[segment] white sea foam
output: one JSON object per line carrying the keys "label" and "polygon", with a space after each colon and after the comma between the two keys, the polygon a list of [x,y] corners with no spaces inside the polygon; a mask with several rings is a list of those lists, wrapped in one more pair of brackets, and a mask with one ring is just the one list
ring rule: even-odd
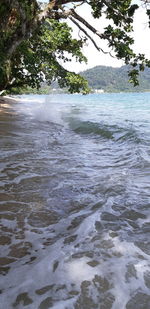
{"label": "white sea foam", "polygon": [[74,260],[67,263],[65,267],[67,275],[68,275],[69,280],[70,280],[75,283],[79,283],[78,284],[85,280],[92,280],[94,277],[98,272],[97,267],[92,268],[86,263],[90,260],[87,258],[79,258],[81,259]]}
{"label": "white sea foam", "polygon": [[[2,248],[2,270],[6,272],[1,281],[2,290],[1,301],[2,308],[12,308],[17,300],[19,309],[23,307],[23,301],[20,297],[26,293],[34,302],[26,306],[30,309],[38,308],[48,297],[53,309],[82,309],[82,304],[88,300],[95,303],[98,308],[126,309],[126,305],[139,292],[149,295],[149,271],[150,267],[149,244],[149,223],[150,219],[149,210],[149,131],[149,103],[145,114],[141,114],[142,105],[137,99],[142,95],[111,95],[93,96],[87,98],[78,96],[40,96],[23,97],[23,101],[14,103],[1,120],[3,131],[1,149],[3,160],[1,178],[2,202],[2,226],[4,237],[0,240],[5,243]],[[111,140],[100,135],[95,135],[93,129],[88,134],[76,133],[69,125],[77,120],[87,126],[96,123],[97,128],[101,126],[114,135]],[[125,135],[125,139],[117,139],[114,133],[117,127]],[[135,309],[141,308],[137,301]],[[139,111],[135,110],[138,104]],[[130,109],[132,104],[132,114]],[[50,221],[46,220],[50,216]],[[132,101],[134,96],[136,100]]]}

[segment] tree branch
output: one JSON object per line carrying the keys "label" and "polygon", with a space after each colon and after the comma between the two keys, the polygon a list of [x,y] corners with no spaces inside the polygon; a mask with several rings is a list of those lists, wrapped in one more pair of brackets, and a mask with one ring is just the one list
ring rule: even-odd
{"label": "tree branch", "polygon": [[[53,10],[57,11],[59,7],[63,7],[61,6],[67,4],[71,2],[70,0],[53,0],[51,1],[49,2],[51,3],[48,3],[43,11],[39,14],[38,15],[38,20],[41,21],[41,20],[47,18],[51,11],[52,12]],[[82,0],[84,1],[80,0],[74,0],[73,3],[78,3],[82,2],[83,3],[87,1]],[[58,13],[59,15],[59,12]]]}
{"label": "tree branch", "polygon": [[76,19],[83,24],[92,32],[101,38],[102,38],[102,37],[101,33],[97,30],[90,24],[82,17],[76,13],[74,9],[71,9],[72,14],[71,15]]}
{"label": "tree branch", "polygon": [[98,46],[92,37],[88,34],[86,30],[82,27],[81,26],[73,17],[69,17],[70,20],[84,33],[90,40],[98,51],[102,51],[105,55],[106,54],[109,52],[105,52],[102,48],[98,47]]}

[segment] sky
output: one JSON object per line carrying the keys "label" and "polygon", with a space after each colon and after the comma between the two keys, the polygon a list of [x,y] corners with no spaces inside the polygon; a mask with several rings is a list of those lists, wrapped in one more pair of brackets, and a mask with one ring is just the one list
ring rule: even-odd
{"label": "sky", "polygon": [[[109,66],[118,67],[124,64],[122,60],[118,60],[108,55],[103,54],[102,52],[98,52],[92,43],[89,41],[83,49],[84,54],[88,60],[88,64],[80,64],[74,60],[72,63],[69,63],[69,67],[65,67],[71,71],[79,72],[98,65],[104,65]],[[150,30],[148,27],[148,20],[144,10],[141,6],[137,11],[134,20],[134,27],[133,38],[135,39],[135,43],[133,47],[134,51],[138,53],[144,53],[149,59],[150,55],[150,46],[149,42],[150,34]],[[82,6],[78,8],[78,13],[83,17],[97,29],[101,32],[103,27],[107,26],[108,22],[103,16],[101,19],[95,20],[90,13],[89,5]],[[106,51],[110,51],[109,50],[106,43],[98,38],[96,40],[97,44],[101,47]],[[73,24],[70,21],[69,24],[73,29],[73,33],[74,37],[78,37],[79,29]],[[133,3],[140,4],[140,0],[133,0]],[[42,1],[46,2],[49,0],[44,0]],[[91,36],[94,35],[90,32]]]}

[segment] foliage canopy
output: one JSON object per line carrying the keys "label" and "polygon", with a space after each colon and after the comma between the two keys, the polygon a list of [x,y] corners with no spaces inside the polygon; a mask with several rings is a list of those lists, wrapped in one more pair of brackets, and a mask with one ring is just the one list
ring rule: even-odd
{"label": "foliage canopy", "polygon": [[[109,48],[114,51],[115,55],[118,59],[123,59],[126,64],[130,64],[133,68],[130,72],[130,81],[137,85],[139,80],[137,78],[139,70],[144,70],[145,65],[150,66],[150,62],[146,59],[143,54],[136,55],[132,49],[133,40],[132,35],[134,14],[138,8],[138,4],[132,4],[131,0],[122,1],[115,0],[111,1],[107,0],[96,0],[82,1],[76,0],[72,1],[68,0],[51,0],[45,4],[36,0],[0,0],[0,7],[0,91],[11,89],[13,87],[21,87],[26,85],[39,88],[42,81],[46,80],[49,84],[56,79],[61,87],[68,87],[70,92],[79,92],[88,93],[88,83],[83,77],[67,70],[63,67],[62,63],[71,61],[71,57],[75,57],[78,62],[86,61],[85,57],[82,53],[82,48],[87,39],[90,39],[97,49],[101,52],[105,52],[96,42],[95,37],[99,37],[99,43],[103,40],[107,40]],[[101,31],[96,29],[85,19],[77,13],[77,8],[84,5],[85,3],[89,5],[92,14],[94,18],[100,18],[104,13],[109,25]],[[76,39],[72,38],[72,30],[66,22],[69,18],[78,28],[83,35]],[[140,0],[141,4],[145,5],[146,12],[150,20],[149,1]]]}

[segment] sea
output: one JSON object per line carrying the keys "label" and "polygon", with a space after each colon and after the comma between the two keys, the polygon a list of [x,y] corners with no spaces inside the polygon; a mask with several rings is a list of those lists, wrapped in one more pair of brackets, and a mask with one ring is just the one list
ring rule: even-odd
{"label": "sea", "polygon": [[1,213],[0,260],[0,308],[5,309],[120,309],[150,309],[150,303],[150,93],[106,93],[101,94],[90,94],[86,96],[78,94],[25,95],[16,97],[16,101],[5,101],[0,108],[0,209]]}

